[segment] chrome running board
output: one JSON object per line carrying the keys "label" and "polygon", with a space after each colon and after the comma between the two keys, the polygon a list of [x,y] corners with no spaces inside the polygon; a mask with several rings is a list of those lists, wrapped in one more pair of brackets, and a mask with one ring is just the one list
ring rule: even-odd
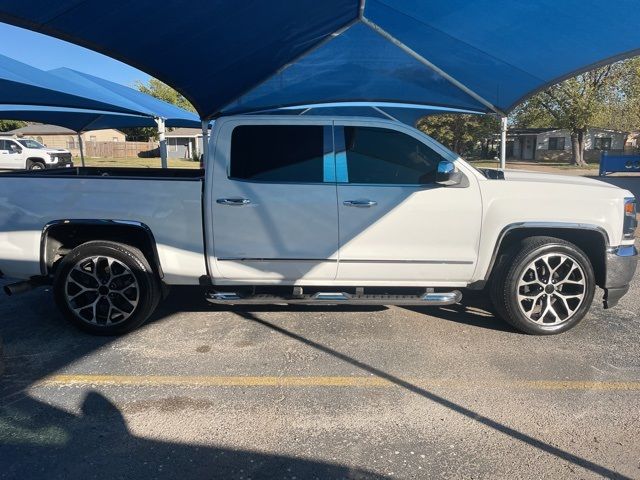
{"label": "chrome running board", "polygon": [[261,294],[245,295],[231,291],[227,292],[217,291],[207,293],[206,300],[213,304],[241,305],[254,304],[252,305],[283,304],[327,305],[349,304],[372,305],[420,305],[441,306],[459,303],[463,297],[460,291],[455,290],[448,292],[427,292],[421,295],[368,294],[353,294],[342,292],[317,292],[312,294],[282,295]]}

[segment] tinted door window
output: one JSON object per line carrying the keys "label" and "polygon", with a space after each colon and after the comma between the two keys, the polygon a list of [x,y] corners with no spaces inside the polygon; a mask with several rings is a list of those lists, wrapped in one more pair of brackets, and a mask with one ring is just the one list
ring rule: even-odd
{"label": "tinted door window", "polygon": [[323,126],[254,125],[256,126],[239,126],[234,129],[232,135],[230,170],[230,178],[257,181],[304,183],[323,183]]}
{"label": "tinted door window", "polygon": [[8,148],[6,140],[0,140],[0,151],[4,151],[8,150]]}
{"label": "tinted door window", "polygon": [[20,152],[21,148],[18,143],[15,142],[10,140],[5,140],[6,145],[5,148],[7,150],[11,153],[15,153]]}
{"label": "tinted door window", "polygon": [[381,128],[359,127],[344,127],[345,149],[349,183],[380,184],[427,184],[435,182],[438,163],[443,160],[442,156],[419,141],[410,136],[400,132]]}

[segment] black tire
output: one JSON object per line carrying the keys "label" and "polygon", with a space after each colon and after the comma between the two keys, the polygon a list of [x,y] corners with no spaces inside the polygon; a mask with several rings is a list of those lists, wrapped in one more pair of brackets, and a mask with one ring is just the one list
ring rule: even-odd
{"label": "black tire", "polygon": [[[67,319],[75,326],[91,334],[108,336],[124,334],[142,325],[155,310],[162,296],[160,281],[142,252],[134,247],[110,241],[91,241],[77,247],[64,257],[57,269],[54,280],[53,293],[58,307]],[[97,301],[96,307],[87,306],[83,307],[84,302],[90,304]],[[82,307],[79,313],[71,305]],[[78,294],[84,288],[86,293]],[[74,270],[77,265],[81,271]],[[107,281],[105,275],[110,275]]]}
{"label": "black tire", "polygon": [[27,169],[30,170],[45,170],[46,168],[44,162],[31,160],[27,160]]}
{"label": "black tire", "polygon": [[[564,332],[576,326],[584,317],[590,308],[593,301],[595,290],[595,277],[592,265],[585,253],[575,245],[562,239],[541,236],[527,238],[505,251],[497,263],[490,288],[491,299],[497,315],[522,332],[535,335],[550,335]],[[553,275],[546,274],[544,280],[551,284],[542,289],[537,282],[535,288],[539,289],[532,294],[527,286],[518,286],[520,281],[525,278],[537,280],[540,273],[531,268],[531,264],[542,256],[552,254],[550,262],[556,258],[569,258],[568,267],[555,267],[571,269],[574,261],[579,267],[573,274],[573,279],[585,285],[566,285],[577,290],[561,291],[566,288],[554,286]],[[541,295],[540,300],[518,300],[518,292],[530,295]],[[571,304],[561,301],[561,295],[571,295],[575,293],[581,295],[581,299],[570,299]],[[531,308],[539,313],[529,314],[540,318],[533,319],[525,314],[525,308]],[[551,303],[552,312],[547,313],[547,303]],[[535,263],[542,266],[542,276],[545,270],[544,264]],[[565,319],[560,318],[566,315]]]}

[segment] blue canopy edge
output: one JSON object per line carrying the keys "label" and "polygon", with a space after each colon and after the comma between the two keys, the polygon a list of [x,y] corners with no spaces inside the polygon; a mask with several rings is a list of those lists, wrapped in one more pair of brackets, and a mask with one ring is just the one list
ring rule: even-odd
{"label": "blue canopy edge", "polygon": [[[609,10],[620,14],[600,15],[602,4],[599,0],[540,0],[532,1],[462,0],[433,1],[413,0],[282,0],[237,2],[229,0],[166,0],[159,9],[155,0],[126,1],[70,0],[47,1],[43,0],[0,0],[0,20],[64,39],[119,59],[156,77],[180,91],[194,105],[202,118],[278,108],[296,103],[309,104],[332,101],[406,102],[504,114],[530,95],[558,81],[596,66],[640,53],[640,11],[635,0],[615,0],[606,4]],[[172,22],[165,22],[167,11],[180,10]],[[571,12],[571,23],[564,16],[553,12]]]}

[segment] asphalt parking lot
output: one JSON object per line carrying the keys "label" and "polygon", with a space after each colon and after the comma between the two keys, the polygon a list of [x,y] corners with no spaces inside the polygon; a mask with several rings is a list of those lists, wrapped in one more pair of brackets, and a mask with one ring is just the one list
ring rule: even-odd
{"label": "asphalt parking lot", "polygon": [[271,307],[236,309],[211,307],[189,291],[176,290],[147,326],[123,338],[96,338],[78,332],[63,322],[45,289],[0,300],[0,318],[6,361],[0,396],[0,478],[298,478],[640,478],[640,353],[639,276],[617,309],[605,312],[598,304],[580,326],[560,336],[542,338],[520,335],[487,313],[481,296],[466,299],[466,305],[452,308],[315,308]]}

